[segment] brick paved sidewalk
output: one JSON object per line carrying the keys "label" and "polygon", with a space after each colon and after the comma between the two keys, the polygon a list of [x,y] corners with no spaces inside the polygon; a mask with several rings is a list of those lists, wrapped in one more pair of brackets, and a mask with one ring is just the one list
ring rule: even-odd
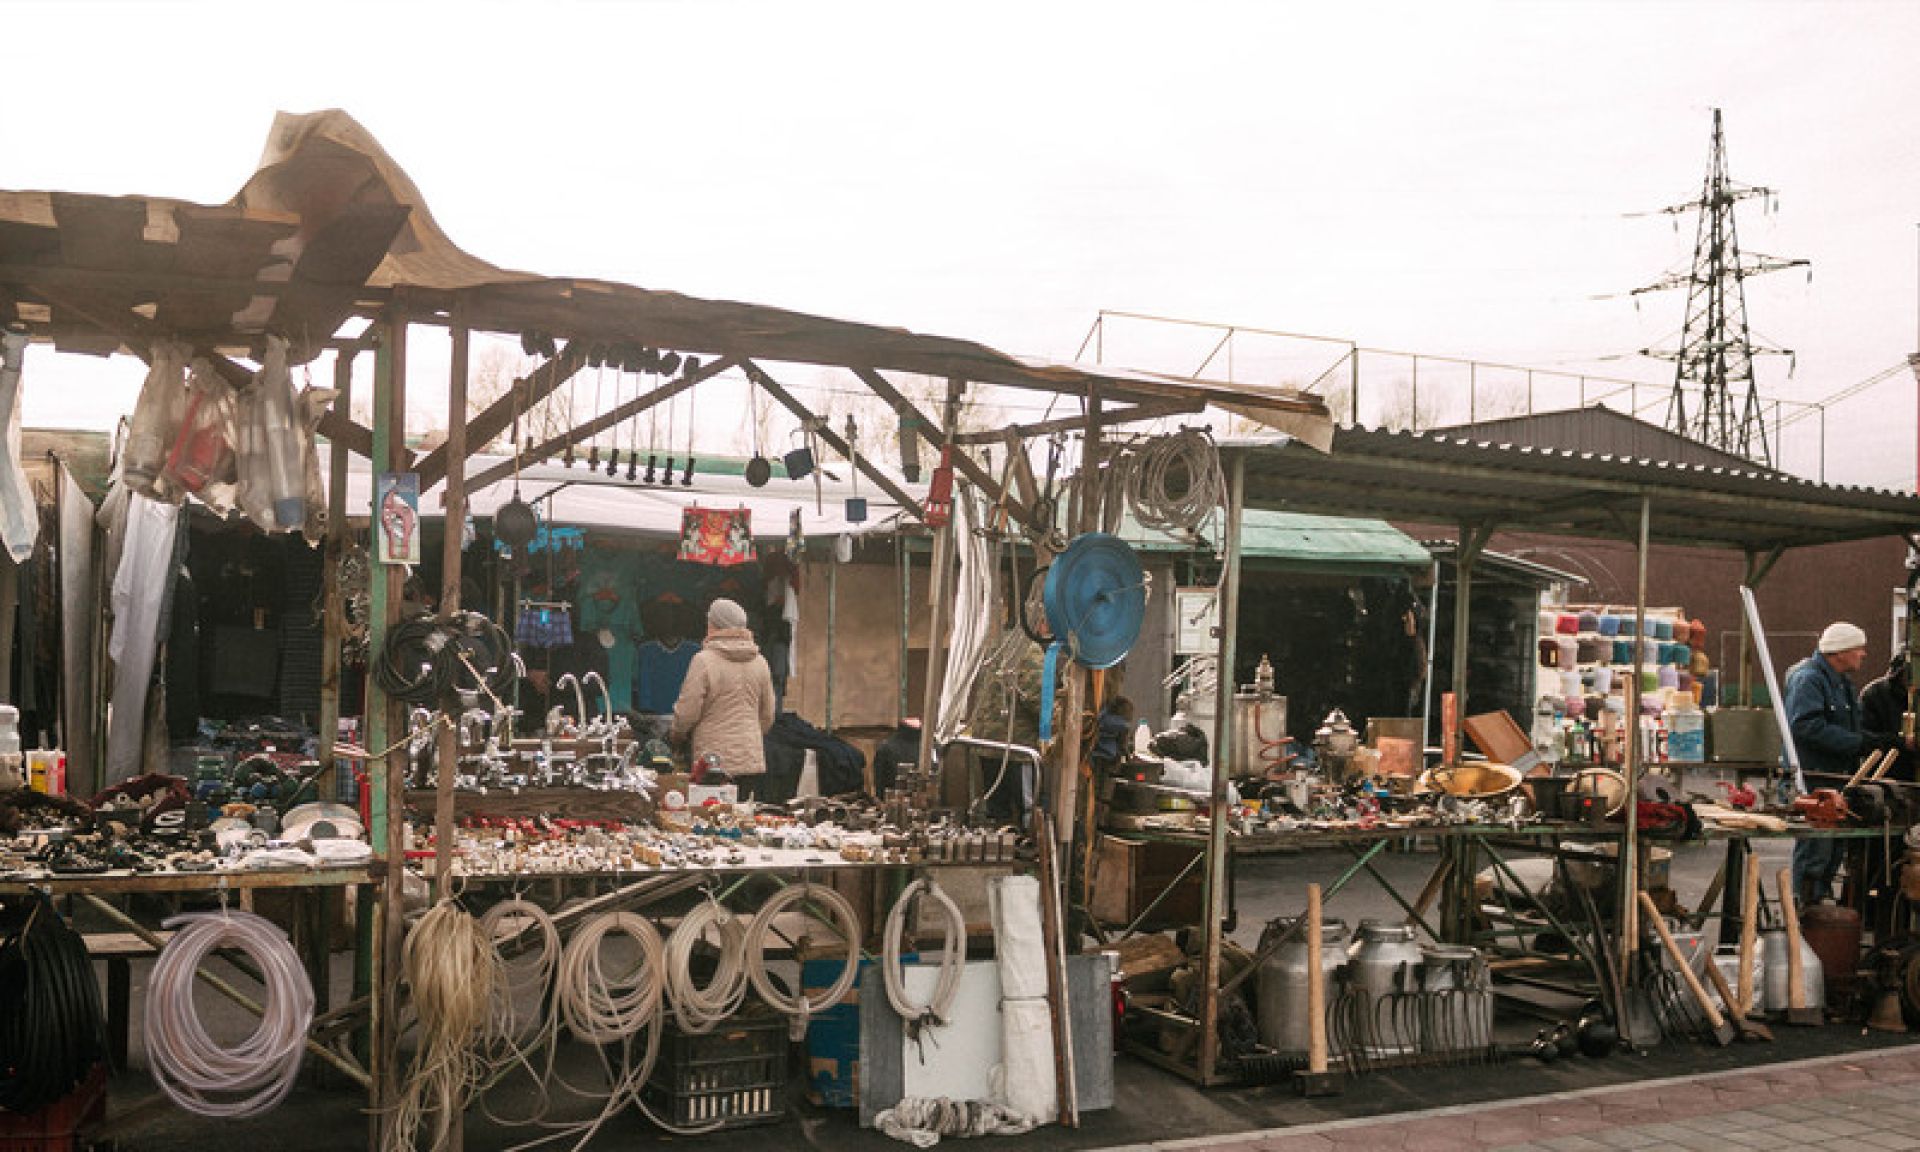
{"label": "brick paved sidewalk", "polygon": [[1864,1152],[1920,1148],[1920,1045],[1826,1057],[1745,1070],[1626,1084],[1531,1098],[1510,1104],[1485,1104],[1136,1146],[1116,1152],[1368,1152],[1609,1152],[1697,1152],[1816,1148]]}

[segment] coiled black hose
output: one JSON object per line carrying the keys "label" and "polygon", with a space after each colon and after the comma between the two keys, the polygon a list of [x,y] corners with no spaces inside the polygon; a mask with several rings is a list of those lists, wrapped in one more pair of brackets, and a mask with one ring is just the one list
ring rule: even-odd
{"label": "coiled black hose", "polygon": [[499,626],[480,613],[461,612],[444,621],[426,613],[393,625],[372,671],[378,686],[392,698],[425,707],[439,707],[454,690],[487,691],[497,699],[510,698],[517,680],[511,640]]}
{"label": "coiled black hose", "polygon": [[71,1093],[105,1054],[103,1020],[97,982],[82,938],[67,925],[44,895],[35,896],[20,927],[0,940],[0,1110],[22,1113],[39,1111]]}

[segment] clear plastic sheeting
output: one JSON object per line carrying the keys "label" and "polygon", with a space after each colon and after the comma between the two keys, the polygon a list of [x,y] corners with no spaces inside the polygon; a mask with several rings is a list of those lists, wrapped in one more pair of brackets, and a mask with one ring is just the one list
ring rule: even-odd
{"label": "clear plastic sheeting", "polygon": [[270,335],[262,366],[249,389],[237,399],[238,501],[241,510],[264,531],[296,531],[305,528],[307,516],[304,411],[298,420],[289,371],[287,340]]}
{"label": "clear plastic sheeting", "polygon": [[24,332],[7,331],[0,334],[0,538],[15,563],[22,563],[31,556],[38,536],[39,520],[31,488],[21,462],[21,434],[20,387],[24,354],[29,339]]}
{"label": "clear plastic sheeting", "polygon": [[981,495],[969,485],[956,494],[952,540],[960,566],[956,589],[946,667],[934,730],[937,745],[957,736],[967,717],[967,707],[988,646],[1002,619],[995,590],[997,571],[987,539],[980,530],[982,521]]}
{"label": "clear plastic sheeting", "polygon": [[149,369],[130,422],[128,438],[121,461],[122,478],[131,490],[156,495],[155,488],[178,433],[185,405],[185,375],[191,350],[181,345],[163,342],[155,345],[149,357]]}
{"label": "clear plastic sheeting", "polygon": [[157,633],[179,517],[179,506],[132,493],[125,506],[124,538],[112,586],[111,603],[114,617],[108,650],[114,664],[108,735],[108,750],[102,784],[116,783],[141,773],[147,698],[157,646]]}

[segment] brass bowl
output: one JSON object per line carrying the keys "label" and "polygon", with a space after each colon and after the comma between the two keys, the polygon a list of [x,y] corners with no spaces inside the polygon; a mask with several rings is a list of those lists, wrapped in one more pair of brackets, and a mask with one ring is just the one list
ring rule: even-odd
{"label": "brass bowl", "polygon": [[1505,795],[1520,785],[1523,775],[1509,765],[1490,762],[1474,762],[1430,769],[1422,774],[1416,791],[1439,792],[1466,799],[1490,799]]}

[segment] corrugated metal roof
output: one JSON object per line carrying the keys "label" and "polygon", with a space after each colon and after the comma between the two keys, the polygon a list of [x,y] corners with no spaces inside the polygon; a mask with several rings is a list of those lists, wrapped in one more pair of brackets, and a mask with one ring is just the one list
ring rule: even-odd
{"label": "corrugated metal roof", "polygon": [[1522,445],[1767,472],[1773,471],[1736,455],[1614,409],[1596,404],[1585,407],[1484,420],[1468,424],[1435,428],[1430,431],[1467,440]]}
{"label": "corrugated metal roof", "polygon": [[[1246,559],[1276,562],[1287,567],[1336,568],[1346,569],[1387,567],[1425,570],[1431,565],[1431,556],[1417,541],[1382,520],[1329,516],[1263,510],[1246,512],[1242,520],[1241,552]],[[1140,526],[1130,515],[1124,516],[1119,535],[1143,552],[1187,552],[1200,545]],[[1203,546],[1210,549],[1219,542],[1210,539]]]}
{"label": "corrugated metal roof", "polygon": [[1819,484],[1796,477],[1746,468],[1718,467],[1472,440],[1441,433],[1414,433],[1342,427],[1336,430],[1331,454],[1324,455],[1296,444],[1261,439],[1223,442],[1223,454],[1246,456],[1248,508],[1319,512],[1438,523],[1471,523],[1570,535],[1632,538],[1637,535],[1640,497],[1651,497],[1652,538],[1659,543],[1766,550],[1920,531],[1920,496],[1889,491]]}

